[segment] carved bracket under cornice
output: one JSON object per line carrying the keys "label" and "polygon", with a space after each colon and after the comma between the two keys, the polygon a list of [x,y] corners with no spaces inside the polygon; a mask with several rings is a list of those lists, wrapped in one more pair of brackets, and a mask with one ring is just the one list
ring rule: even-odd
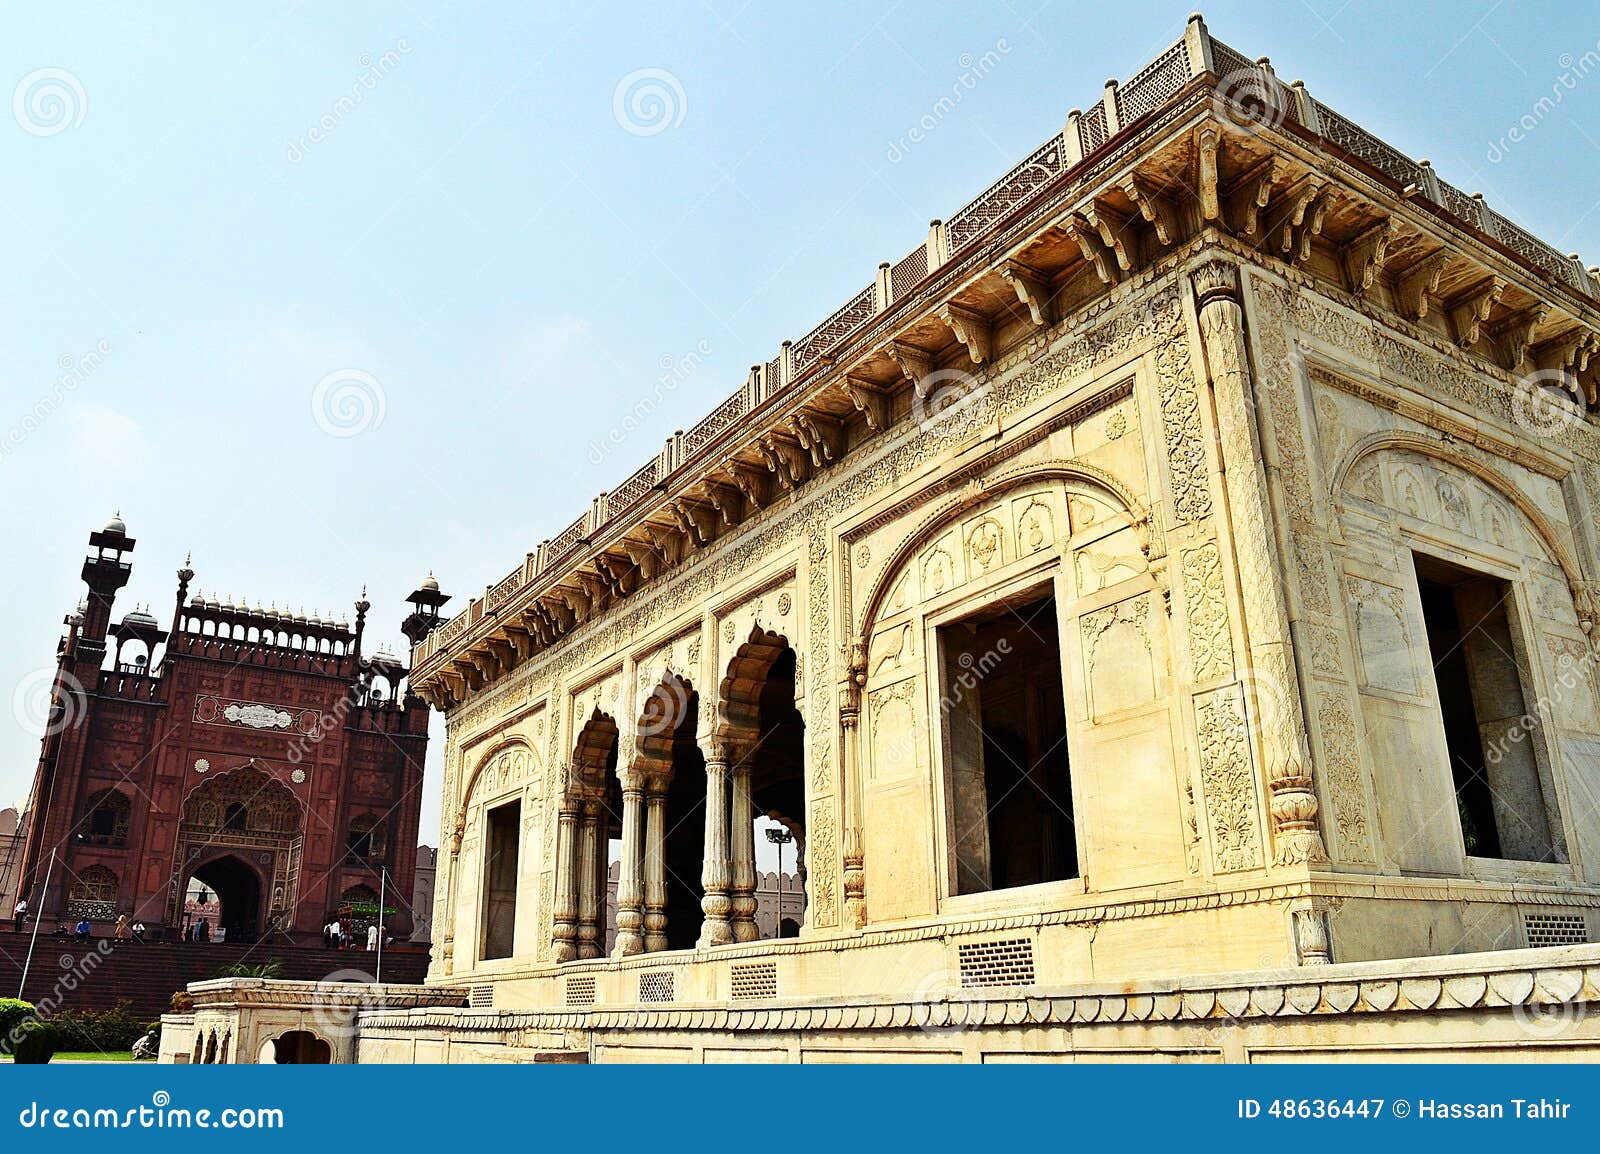
{"label": "carved bracket under cornice", "polygon": [[938,315],[959,342],[965,346],[972,362],[976,365],[984,364],[992,355],[992,326],[989,318],[978,312],[951,302],[940,307]]}

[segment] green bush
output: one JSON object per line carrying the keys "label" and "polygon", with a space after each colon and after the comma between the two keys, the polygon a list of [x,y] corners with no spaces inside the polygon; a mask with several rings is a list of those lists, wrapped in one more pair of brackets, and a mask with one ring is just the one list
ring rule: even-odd
{"label": "green bush", "polygon": [[284,974],[284,962],[280,959],[273,959],[267,962],[254,964],[236,963],[221,967],[214,973],[213,978],[240,978],[281,979]]}
{"label": "green bush", "polygon": [[29,1019],[18,1028],[19,1038],[13,1049],[13,1060],[15,1064],[47,1064],[59,1048],[55,1032],[50,1024],[36,1019]]}
{"label": "green bush", "polygon": [[32,1004],[21,1000],[9,998],[0,998],[0,1054],[9,1053],[11,1032],[34,1015],[35,1009]]}
{"label": "green bush", "polygon": [[72,1009],[60,1011],[50,1019],[61,1047],[75,1051],[92,1051],[109,1052],[130,1051],[135,1041],[147,1032],[147,1024],[131,1013],[131,1003],[123,999],[113,1009],[101,1011]]}

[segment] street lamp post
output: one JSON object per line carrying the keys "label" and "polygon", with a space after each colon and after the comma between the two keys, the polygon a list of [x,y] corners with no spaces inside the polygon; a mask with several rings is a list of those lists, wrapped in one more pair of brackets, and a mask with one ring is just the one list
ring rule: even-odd
{"label": "street lamp post", "polygon": [[793,842],[794,834],[792,830],[782,826],[769,828],[765,832],[768,841],[777,846],[778,860],[777,882],[776,887],[777,893],[774,938],[781,938],[783,917],[782,863],[783,847]]}

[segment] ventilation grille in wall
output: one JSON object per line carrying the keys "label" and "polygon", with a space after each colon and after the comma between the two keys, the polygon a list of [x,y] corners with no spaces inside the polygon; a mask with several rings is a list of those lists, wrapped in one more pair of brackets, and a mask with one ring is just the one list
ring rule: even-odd
{"label": "ventilation grille in wall", "polygon": [[484,985],[474,985],[469,988],[469,1007],[474,1008],[493,1008],[493,985]]}
{"label": "ventilation grille in wall", "polygon": [[1529,948],[1586,944],[1588,939],[1585,918],[1580,914],[1529,913],[1524,915],[1525,934]]}
{"label": "ventilation grille in wall", "polygon": [[565,982],[565,1006],[570,1007],[583,1007],[592,1006],[596,999],[596,975],[576,975],[568,977]]}
{"label": "ventilation grille in wall", "polygon": [[778,991],[777,966],[775,962],[760,962],[762,963],[734,964],[731,968],[731,998],[737,1000],[761,999],[777,997]]}
{"label": "ventilation grille in wall", "polygon": [[1024,938],[962,944],[958,946],[958,955],[962,987],[990,987],[1027,986],[1035,983],[1032,940]]}
{"label": "ventilation grille in wall", "polygon": [[639,974],[639,1002],[670,1002],[674,1000],[674,973],[670,971],[652,971]]}

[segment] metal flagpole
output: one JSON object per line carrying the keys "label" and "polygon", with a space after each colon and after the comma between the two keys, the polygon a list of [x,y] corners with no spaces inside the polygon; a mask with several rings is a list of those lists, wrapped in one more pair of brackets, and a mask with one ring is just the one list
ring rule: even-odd
{"label": "metal flagpole", "polygon": [[[39,915],[35,913],[35,925],[30,940],[29,948],[23,969],[17,997],[19,1001],[25,1000],[23,994],[36,943],[40,919]],[[51,856],[47,865],[47,871],[44,883],[43,894],[47,895],[49,883],[53,872],[53,864],[56,857],[56,849],[52,848]],[[41,907],[44,901],[40,899]]]}
{"label": "metal flagpole", "polygon": [[386,890],[386,866],[380,866],[380,900],[378,905],[377,918],[378,937],[375,982],[381,984],[381,970],[384,939],[386,935],[384,921],[385,896]]}

